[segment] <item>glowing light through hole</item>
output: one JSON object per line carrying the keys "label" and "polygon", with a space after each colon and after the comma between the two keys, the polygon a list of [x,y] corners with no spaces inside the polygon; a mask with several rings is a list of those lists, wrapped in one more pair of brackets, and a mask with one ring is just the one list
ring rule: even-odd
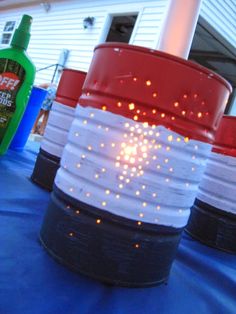
{"label": "glowing light through hole", "polygon": [[[160,184],[169,188],[175,184],[175,177],[178,173],[174,158],[172,161],[172,156],[179,145],[182,146],[188,144],[190,140],[187,136],[183,137],[169,130],[163,130],[163,126],[151,125],[147,122],[139,123],[132,120],[125,120],[122,124],[123,132],[119,134],[119,138],[110,136],[110,141],[102,140],[97,144],[91,142],[92,145],[86,145],[88,150],[92,150],[96,153],[97,147],[102,151],[105,149],[112,154],[113,168],[103,168],[97,169],[94,175],[95,179],[98,179],[98,184],[102,184],[107,175],[114,172],[117,180],[114,189],[108,185],[103,188],[103,199],[99,199],[99,203],[104,209],[109,207],[109,200],[119,202],[119,200],[126,201],[126,189],[131,189],[132,197],[138,200],[136,219],[136,225],[141,226],[143,222],[147,220],[149,211],[155,212],[156,214],[153,220],[157,219],[160,221],[161,217],[157,217],[157,211],[161,211],[161,206],[156,203],[162,201],[162,193],[159,189],[151,190],[146,178],[153,170],[161,178]],[[137,111],[134,103],[128,103],[129,110]],[[156,112],[156,109],[150,109],[160,117],[165,117],[166,113]],[[183,186],[187,189],[193,188],[185,179]],[[190,144],[197,154],[198,146]],[[195,171],[194,167],[190,166],[190,172]],[[106,132],[105,127],[102,126],[101,132]],[[194,159],[193,150],[190,158]],[[140,176],[145,177],[139,181]],[[81,161],[81,167],[85,166]],[[113,132],[112,127],[108,130]],[[90,158],[89,153],[86,158]],[[103,174],[106,170],[107,174]],[[91,199],[95,195],[91,195]]]}

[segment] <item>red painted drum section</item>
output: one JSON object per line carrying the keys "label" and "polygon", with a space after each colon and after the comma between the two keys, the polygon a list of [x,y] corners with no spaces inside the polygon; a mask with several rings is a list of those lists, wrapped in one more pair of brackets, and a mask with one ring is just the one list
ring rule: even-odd
{"label": "red painted drum section", "polygon": [[86,72],[70,69],[64,69],[59,83],[56,95],[56,97],[55,101],[71,107],[76,107],[79,97],[80,97],[85,78],[87,73]]}
{"label": "red painted drum section", "polygon": [[236,117],[234,116],[223,116],[219,127],[216,134],[215,142],[213,146],[213,151],[217,153],[228,155],[234,157],[236,157]]}
{"label": "red painted drum section", "polygon": [[91,65],[83,87],[83,92],[79,100],[80,105],[95,107],[125,116],[138,122],[147,122],[151,125],[163,125],[184,136],[210,143],[214,142],[214,135],[224,111],[231,87],[223,78],[203,67],[172,55],[141,47],[117,43],[107,43],[96,47]]}

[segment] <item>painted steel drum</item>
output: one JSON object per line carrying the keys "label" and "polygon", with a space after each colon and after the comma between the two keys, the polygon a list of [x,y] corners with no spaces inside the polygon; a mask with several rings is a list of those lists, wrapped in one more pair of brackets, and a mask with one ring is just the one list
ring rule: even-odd
{"label": "painted steel drum", "polygon": [[223,113],[231,88],[229,84],[219,76],[200,66],[165,53],[126,44],[111,43],[100,45],[95,48],[94,56],[84,84],[82,92],[61,161],[61,166],[57,173],[50,203],[44,219],[40,234],[42,243],[54,257],[74,270],[99,280],[113,284],[133,287],[154,285],[167,280],[183,230],[187,223],[191,206],[195,198],[215,133]]}
{"label": "painted steel drum", "polygon": [[39,153],[35,165],[31,179],[41,186],[49,190],[52,190],[54,179],[57,171],[60,165],[60,161],[64,147],[67,141],[68,134],[74,115],[75,110],[82,88],[87,73],[81,71],[70,69],[64,69],[58,86],[55,100],[53,103],[52,107]]}
{"label": "painted steel drum", "polygon": [[191,210],[191,214],[188,225],[186,230],[195,238],[208,245],[232,253],[236,253],[236,135],[236,117],[230,116],[224,116],[221,121],[220,126],[217,132],[215,142],[204,173],[195,202]]}

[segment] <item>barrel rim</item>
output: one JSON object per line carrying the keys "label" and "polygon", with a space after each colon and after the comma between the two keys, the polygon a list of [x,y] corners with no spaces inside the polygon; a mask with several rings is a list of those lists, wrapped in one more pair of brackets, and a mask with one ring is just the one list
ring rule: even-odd
{"label": "barrel rim", "polygon": [[68,68],[64,68],[63,71],[64,73],[64,71],[68,71],[78,73],[84,74],[86,77],[87,73],[87,72],[80,70]]}
{"label": "barrel rim", "polygon": [[140,46],[116,42],[111,42],[113,43],[105,43],[95,46],[94,51],[94,53],[97,49],[106,48],[117,48],[136,51],[139,52],[146,54],[151,54],[157,57],[160,57],[174,61],[183,65],[186,66],[193,68],[195,70],[203,72],[207,75],[211,75],[211,78],[213,78],[221,82],[220,83],[225,85],[225,87],[229,90],[230,94],[232,91],[232,87],[230,83],[220,75],[201,65],[193,62],[165,52],[153,49]]}

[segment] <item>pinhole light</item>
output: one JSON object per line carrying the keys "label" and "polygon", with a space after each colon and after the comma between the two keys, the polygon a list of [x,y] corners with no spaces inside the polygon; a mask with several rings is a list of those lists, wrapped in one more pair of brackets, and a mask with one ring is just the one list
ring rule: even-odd
{"label": "pinhole light", "polygon": [[191,209],[191,215],[186,229],[189,234],[207,245],[232,253],[236,254],[236,166],[236,117],[225,115],[222,119],[218,129],[212,151],[209,157],[205,171],[201,181],[196,199]]}
{"label": "pinhole light", "polygon": [[[75,110],[82,88],[86,76],[85,72],[72,69],[63,69],[63,70],[58,87],[55,100],[53,103],[49,116],[48,122],[46,127],[45,132],[38,156],[35,164],[33,172],[31,177],[32,181],[46,189],[51,191],[56,173],[60,165],[60,161],[63,149],[67,141],[68,132],[74,117]],[[79,137],[78,131],[74,136]]]}
{"label": "pinhole light", "polygon": [[[76,271],[109,283],[128,286],[146,286],[160,283],[167,280],[183,230],[187,223],[192,205],[203,173],[207,158],[210,153],[215,132],[222,116],[231,87],[223,78],[198,65],[166,53],[126,44],[106,43],[96,47],[94,54],[70,130],[67,144],[64,149],[60,168],[57,173],[51,199],[41,228],[40,237],[43,244],[53,256]],[[73,239],[67,236],[72,231],[79,236]],[[86,192],[90,192],[90,197],[86,199]],[[74,215],[79,207],[80,215]],[[201,104],[203,100],[205,104],[204,111]],[[200,107],[203,114],[199,118]],[[75,167],[80,162],[81,168]],[[98,218],[102,223],[96,224]],[[93,150],[87,149],[89,144]],[[70,206],[69,212],[66,205]]]}

